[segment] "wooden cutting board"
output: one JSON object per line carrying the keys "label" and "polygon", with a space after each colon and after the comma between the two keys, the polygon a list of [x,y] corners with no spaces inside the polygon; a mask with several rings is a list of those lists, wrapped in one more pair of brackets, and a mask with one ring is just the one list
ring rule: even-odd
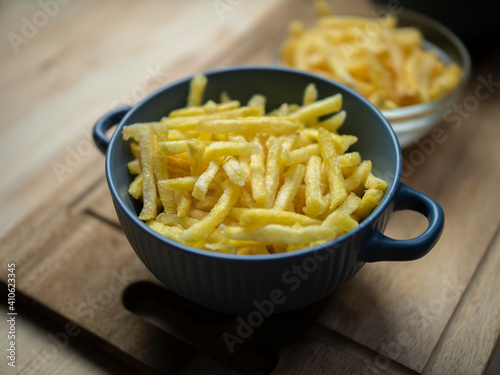
{"label": "wooden cutting board", "polygon": [[[119,226],[104,177],[104,157],[94,154],[78,176],[68,181],[56,194],[18,226],[2,241],[1,264],[16,262],[18,266],[16,273],[18,301],[31,306],[60,324],[59,342],[82,338],[136,370],[166,373],[190,373],[198,369],[224,372],[228,369],[241,373],[375,373],[380,372],[398,374],[429,373],[466,366],[473,374],[485,367],[500,331],[499,309],[500,305],[500,245],[498,233],[500,218],[495,192],[500,180],[500,158],[495,157],[500,136],[494,121],[480,119],[476,124],[453,132],[447,128],[449,140],[440,146],[405,182],[438,200],[443,206],[447,216],[446,226],[440,242],[428,255],[418,261],[367,264],[350,282],[320,303],[298,311],[269,317],[231,354],[223,338],[225,332],[236,334],[241,317],[213,312],[186,301],[161,286],[135,255]],[[421,217],[414,215],[403,215],[391,222],[389,233],[400,238],[415,234],[423,227]],[[486,110],[489,118],[500,115],[500,109],[492,105]],[[6,282],[7,272],[4,266],[1,270],[1,282]],[[408,161],[416,147],[403,153]],[[480,128],[481,136],[474,136]]]}
{"label": "wooden cutting board", "polygon": [[[82,340],[113,357],[135,372],[177,374],[200,372],[226,373],[323,374],[477,374],[485,370],[500,331],[500,256],[498,194],[500,174],[498,89],[487,100],[481,101],[477,110],[466,112],[459,124],[443,123],[439,127],[442,131],[439,143],[430,135],[404,153],[404,182],[437,200],[443,206],[446,216],[445,230],[439,243],[428,255],[418,261],[367,264],[351,281],[323,301],[301,310],[267,318],[232,354],[223,339],[225,333],[237,334],[242,317],[214,312],[186,301],[163,287],[138,259],[121,230],[114,211],[104,178],[104,158],[96,153],[89,155],[65,183],[1,240],[0,277],[2,285],[7,282],[6,263],[16,263],[17,303],[57,323],[60,329],[35,362],[50,355],[50,350],[73,340]],[[179,60],[167,68],[172,79],[211,67],[245,63],[268,63],[271,40],[267,34],[279,31],[274,19],[287,19],[307,6],[291,0],[288,7],[277,5],[261,17],[261,22],[240,35],[217,47],[204,54],[202,59]],[[402,212],[394,215],[387,233],[396,238],[406,238],[416,235],[425,228],[425,219]],[[498,80],[498,56],[476,67],[464,99],[475,96],[481,78]],[[248,43],[238,43],[246,34]]]}

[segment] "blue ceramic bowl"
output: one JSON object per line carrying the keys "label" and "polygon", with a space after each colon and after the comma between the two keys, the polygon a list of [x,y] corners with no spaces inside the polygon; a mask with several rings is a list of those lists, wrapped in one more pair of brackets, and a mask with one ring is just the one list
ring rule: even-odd
{"label": "blue ceramic bowl", "polygon": [[[435,245],[444,225],[444,212],[435,201],[399,182],[402,165],[401,151],[395,134],[388,122],[374,106],[352,90],[319,76],[296,70],[279,67],[236,67],[207,72],[208,83],[204,99],[218,100],[220,92],[225,90],[235,99],[245,102],[256,92],[267,96],[267,110],[275,108],[284,102],[300,104],[306,84],[314,83],[317,87],[320,99],[340,92],[343,96],[343,108],[347,113],[347,119],[340,132],[358,136],[359,141],[351,148],[360,152],[363,158],[372,161],[374,174],[386,180],[388,185],[384,198],[372,214],[355,229],[335,240],[323,245],[295,252],[269,255],[242,256],[214,253],[189,247],[164,237],[147,227],[138,217],[139,206],[127,193],[131,180],[126,166],[131,157],[128,143],[122,140],[122,127],[133,123],[156,121],[173,110],[185,106],[191,76],[169,85],[157,91],[135,106],[115,110],[102,117],[94,127],[94,140],[99,149],[106,154],[106,176],[116,211],[126,236],[139,257],[153,274],[169,289],[192,301],[209,308],[230,313],[248,313],[256,311],[264,315],[296,309],[310,304],[327,296],[355,275],[365,262],[413,260],[422,257]],[[429,227],[419,237],[409,240],[393,240],[382,234],[393,211],[406,209],[417,211],[429,219]],[[118,122],[117,129],[110,140],[104,132]]]}

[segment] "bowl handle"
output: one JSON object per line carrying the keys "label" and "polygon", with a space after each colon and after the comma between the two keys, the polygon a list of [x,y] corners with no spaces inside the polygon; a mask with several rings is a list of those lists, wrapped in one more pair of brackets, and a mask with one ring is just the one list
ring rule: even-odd
{"label": "bowl handle", "polygon": [[115,109],[102,116],[95,124],[93,130],[93,139],[95,144],[100,151],[105,155],[111,139],[106,135],[106,131],[116,124],[118,124],[131,108],[129,105],[128,106]]}
{"label": "bowl handle", "polygon": [[379,230],[375,231],[364,245],[362,250],[358,256],[358,260],[364,262],[389,261],[405,261],[417,259],[427,254],[437,242],[442,232],[444,225],[444,213],[440,205],[430,197],[413,189],[402,183],[401,182],[395,196],[394,211],[409,210],[416,211],[427,217],[429,224],[427,228],[422,234],[415,238],[407,240],[395,240],[383,235]]}

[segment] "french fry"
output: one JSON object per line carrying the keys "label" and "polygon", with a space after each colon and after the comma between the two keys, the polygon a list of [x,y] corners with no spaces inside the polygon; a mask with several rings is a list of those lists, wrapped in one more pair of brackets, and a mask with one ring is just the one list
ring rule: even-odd
{"label": "french fry", "polygon": [[[298,123],[292,119],[285,117],[248,117],[243,119],[229,119],[205,120],[198,123],[197,130],[201,132],[224,133],[231,133],[242,134],[249,133],[269,133],[278,135],[281,134],[289,134],[298,129]],[[254,109],[258,107],[250,107]]]}
{"label": "french fry", "polygon": [[225,226],[220,228],[221,234],[225,237],[232,239],[250,241],[248,240],[258,239],[258,241],[268,243],[280,243],[284,244],[307,243],[320,239],[331,240],[335,238],[336,234],[329,227],[318,225],[312,225],[303,227],[299,226],[288,226],[277,224],[271,224],[261,227],[231,227]]}
{"label": "french fry", "polygon": [[158,181],[158,186],[161,186],[169,190],[178,191],[193,191],[193,190],[198,179],[198,177],[194,176],[189,176],[185,177],[181,177],[172,179],[167,179]]}
{"label": "french fry", "polygon": [[137,159],[135,159],[128,162],[127,167],[128,169],[130,174],[135,175],[139,174],[141,172],[141,168],[140,161]]}
{"label": "french fry", "polygon": [[155,220],[156,221],[165,225],[183,227],[181,228],[186,229],[198,222],[199,220],[189,217],[179,217],[175,214],[170,214],[163,212],[159,214]]}
{"label": "french fry", "polygon": [[324,115],[330,114],[338,111],[341,109],[342,101],[342,97],[340,94],[336,94],[327,98],[317,101],[302,107],[298,110],[290,115],[291,118],[304,122],[314,119],[316,119]]}
{"label": "french fry", "polygon": [[159,142],[158,147],[159,145],[159,150],[165,155],[175,155],[187,152],[187,142],[184,140],[176,140],[178,141],[173,141]]}
{"label": "french fry", "polygon": [[207,168],[200,176],[196,181],[194,186],[192,195],[200,201],[204,200],[210,184],[219,170],[220,164],[214,161],[210,161]]}
{"label": "french fry", "polygon": [[234,157],[230,156],[223,164],[223,168],[227,175],[230,181],[237,185],[241,187],[245,185],[245,181],[247,177],[245,171],[240,164]]}
{"label": "french fry", "polygon": [[354,214],[358,216],[361,221],[366,218],[380,202],[384,194],[383,191],[373,188],[369,188],[365,193],[361,199],[361,203],[354,213]]}
{"label": "french fry", "polygon": [[250,107],[261,107],[264,111],[266,102],[266,97],[262,95],[258,94],[254,94],[249,100],[247,105]]}
{"label": "french fry", "polygon": [[141,167],[143,182],[143,207],[139,216],[140,220],[148,220],[156,218],[157,214],[157,196],[156,179],[154,174],[153,159],[153,131],[151,126],[145,126],[143,130],[138,134],[141,156]]}
{"label": "french fry", "polygon": [[304,91],[303,100],[303,106],[305,106],[313,103],[317,100],[318,94],[317,89],[315,85],[311,83],[312,84],[307,85]]}
{"label": "french fry", "polygon": [[186,142],[187,150],[189,157],[191,175],[197,176],[201,174],[204,170],[205,158],[205,147],[201,141],[195,140],[190,140]]}
{"label": "french fry", "polygon": [[177,209],[177,216],[181,218],[186,216],[188,213],[190,209],[192,201],[190,196],[188,192],[184,191],[174,191],[173,194]]}
{"label": "french fry", "polygon": [[295,197],[304,177],[306,168],[303,164],[296,164],[291,166],[287,173],[283,184],[281,188],[278,192],[273,208],[277,210],[287,210],[290,206]]}
{"label": "french fry", "polygon": [[209,101],[205,105],[201,106],[194,106],[180,109],[170,112],[169,118],[175,117],[196,116],[213,113],[226,111],[238,108],[240,107],[240,101],[230,101],[223,103],[219,104]]}
{"label": "french fry", "polygon": [[346,112],[344,111],[339,111],[339,112],[325,120],[322,121],[317,124],[318,127],[321,127],[333,133],[333,132],[337,132],[338,130],[343,124],[345,120],[346,116]]}
{"label": "french fry", "polygon": [[322,214],[326,210],[328,202],[323,198],[321,188],[321,157],[314,155],[310,157],[307,165],[305,177],[305,187],[306,185],[305,197],[306,207],[304,211],[309,217],[316,217]]}
{"label": "french fry", "polygon": [[205,238],[213,232],[218,225],[222,222],[236,202],[241,188],[229,181],[224,188],[224,192],[218,202],[210,212],[209,214],[181,234],[181,240],[189,242],[194,242]]}
{"label": "french fry", "polygon": [[319,145],[316,143],[314,143],[289,152],[285,152],[284,164],[288,166],[294,164],[306,162],[308,160],[313,156],[319,156],[320,154]]}
{"label": "french fry", "polygon": [[143,190],[143,178],[142,173],[139,173],[132,182],[129,186],[128,192],[133,198],[138,199],[142,198]]}
{"label": "french fry", "polygon": [[187,107],[198,106],[202,104],[203,98],[204,93],[207,82],[207,77],[201,74],[198,74],[193,77],[190,84],[190,88],[187,101]]}
{"label": "french fry", "polygon": [[232,155],[239,155],[248,156],[258,154],[260,151],[260,147],[258,144],[247,142],[235,142],[228,141],[224,142],[214,142],[207,146],[205,150],[205,158],[213,158],[221,156]]}
{"label": "french fry", "polygon": [[321,155],[325,163],[327,171],[327,176],[330,188],[330,208],[338,207],[347,196],[347,193],[344,178],[338,162],[338,157],[337,152],[335,149],[334,141],[331,133],[321,128],[319,130],[319,144]]}
{"label": "french fry", "polygon": [[180,241],[180,235],[182,234],[183,230],[180,228],[176,226],[172,226],[166,225],[156,220],[149,220],[146,224],[152,229],[166,237],[178,242]]}
{"label": "french fry", "polygon": [[371,166],[372,166],[370,161],[366,160],[366,161],[361,162],[354,172],[347,178],[345,180],[345,186],[347,193],[349,193],[354,190],[360,185],[365,182],[366,179],[371,171]]}
{"label": "french fry", "polygon": [[268,149],[267,164],[266,168],[265,181],[268,197],[266,202],[268,207],[272,206],[274,202],[279,184],[281,171],[282,167],[280,164],[282,150],[282,146],[279,140],[274,136],[272,136],[267,139],[266,145]]}
{"label": "french fry", "polygon": [[269,224],[273,224],[290,225],[299,224],[303,226],[321,224],[321,221],[293,212],[281,211],[274,209],[263,209],[253,208],[251,209],[241,209],[239,216],[239,223],[243,226],[256,226],[254,225],[263,226]]}
{"label": "french fry", "polygon": [[197,130],[200,132],[213,132],[210,130],[205,130],[199,127],[199,123],[210,121],[217,121],[221,119],[237,119],[241,117],[260,116],[264,113],[262,107],[240,107],[235,109],[216,113],[193,116],[187,116],[175,117],[168,120],[168,125],[170,130],[179,130],[183,132]]}
{"label": "french fry", "polygon": [[258,205],[262,206],[266,203],[268,199],[268,195],[266,190],[265,177],[265,161],[264,146],[260,140],[256,135],[252,141],[252,143],[259,145],[260,151],[259,153],[250,156],[250,172],[251,170],[250,178],[253,198]]}

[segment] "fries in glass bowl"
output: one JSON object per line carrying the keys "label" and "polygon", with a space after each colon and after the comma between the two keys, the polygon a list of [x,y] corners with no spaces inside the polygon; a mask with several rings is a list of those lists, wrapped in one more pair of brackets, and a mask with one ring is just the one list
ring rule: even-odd
{"label": "fries in glass bowl", "polygon": [[402,147],[406,147],[422,136],[443,119],[446,109],[453,103],[458,100],[470,74],[470,60],[467,50],[459,39],[449,30],[432,19],[414,12],[400,9],[395,13],[376,18],[353,16],[330,15],[323,2],[318,2],[321,16],[312,27],[307,28],[299,21],[290,22],[287,38],[280,45],[274,60],[281,65],[292,67],[322,75],[346,85],[357,91],[379,108],[394,128]]}

